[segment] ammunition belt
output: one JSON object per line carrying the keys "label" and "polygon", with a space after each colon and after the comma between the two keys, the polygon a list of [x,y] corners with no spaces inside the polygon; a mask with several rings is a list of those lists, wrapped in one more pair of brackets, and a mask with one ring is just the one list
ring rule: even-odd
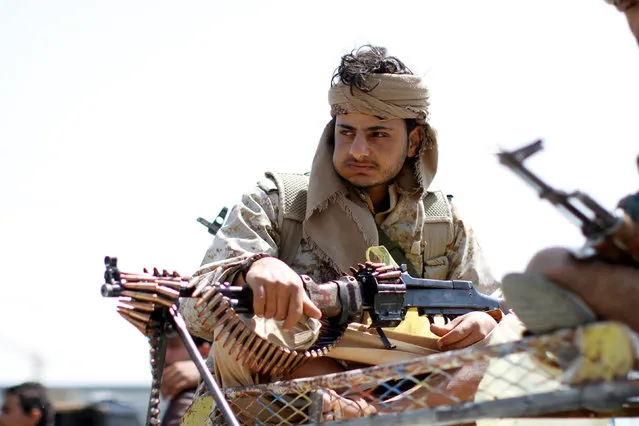
{"label": "ammunition belt", "polygon": [[150,337],[155,334],[151,318],[156,308],[169,307],[179,301],[179,297],[193,290],[197,284],[199,297],[196,305],[200,310],[200,316],[208,332],[215,335],[215,342],[221,342],[222,348],[239,348],[236,359],[254,373],[273,376],[296,369],[309,359],[321,357],[333,348],[345,331],[347,324],[339,324],[339,318],[322,319],[318,338],[311,348],[304,350],[294,350],[268,342],[247,325],[231,305],[228,298],[217,290],[225,288],[224,284],[206,282],[209,277],[198,277],[192,280],[188,277],[183,277],[176,273],[160,272],[155,268],[152,274],[135,274],[121,273],[117,284],[122,288],[119,297],[118,312],[144,334]]}
{"label": "ammunition belt", "polygon": [[287,371],[292,371],[300,366],[307,360],[324,356],[340,340],[348,324],[339,325],[336,319],[322,319],[319,335],[313,346],[306,350],[300,351],[280,346],[269,342],[260,336],[246,324],[230,305],[227,298],[217,291],[214,285],[208,291],[209,301],[201,312],[204,324],[210,325],[209,333],[215,333],[215,342],[220,342],[222,347],[231,350],[236,347],[240,348],[237,352],[236,360],[253,372],[265,375],[277,375]]}

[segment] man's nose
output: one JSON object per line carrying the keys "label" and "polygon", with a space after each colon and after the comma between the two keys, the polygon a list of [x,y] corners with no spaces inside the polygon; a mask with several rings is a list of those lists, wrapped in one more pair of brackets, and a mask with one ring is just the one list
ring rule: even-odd
{"label": "man's nose", "polygon": [[368,144],[365,135],[360,132],[356,132],[355,136],[351,144],[350,149],[350,154],[356,159],[362,159],[367,157],[370,152]]}

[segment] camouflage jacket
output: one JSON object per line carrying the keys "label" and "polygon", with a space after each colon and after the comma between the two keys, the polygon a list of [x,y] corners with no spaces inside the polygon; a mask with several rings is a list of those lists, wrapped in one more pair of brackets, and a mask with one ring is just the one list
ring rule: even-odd
{"label": "camouflage jacket", "polygon": [[[428,259],[422,259],[423,248],[428,242],[428,235],[424,231],[424,223],[419,221],[420,199],[401,193],[393,189],[391,193],[391,205],[389,210],[374,215],[378,224],[392,240],[400,245],[411,262],[422,267],[422,278],[472,280],[480,293],[489,294],[498,289],[499,285],[487,268],[479,246],[470,228],[462,221],[456,208],[451,204],[453,224],[444,255]],[[275,257],[279,255],[280,232],[278,228],[279,198],[277,188],[274,183],[272,188],[266,188],[262,185],[243,195],[241,201],[231,209],[224,223],[204,257],[201,268],[194,275],[213,274],[213,281],[232,281],[239,270],[241,261],[256,253],[266,253]],[[313,252],[312,245],[303,238],[296,258],[289,266],[298,273],[308,275],[317,283],[334,280],[343,274]],[[203,328],[192,299],[184,299],[182,303],[181,310],[192,333],[208,340],[213,339],[212,332]]]}

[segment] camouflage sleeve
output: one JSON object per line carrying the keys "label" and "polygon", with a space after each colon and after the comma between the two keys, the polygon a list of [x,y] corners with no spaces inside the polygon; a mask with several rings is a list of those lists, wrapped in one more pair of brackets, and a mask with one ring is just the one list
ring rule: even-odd
{"label": "camouflage sleeve", "polygon": [[447,255],[450,267],[449,272],[449,279],[468,280],[472,281],[479,292],[484,294],[491,295],[500,288],[500,284],[493,276],[485,260],[478,242],[471,228],[463,222],[459,215],[459,212],[455,205],[451,205],[453,220],[453,238],[452,243],[447,246]]}
{"label": "camouflage sleeve", "polygon": [[[243,195],[241,201],[230,210],[224,223],[216,235],[205,255],[201,266],[193,277],[210,274],[213,282],[232,282],[239,271],[244,260],[256,253],[266,253],[274,257],[278,255],[279,233],[277,222],[279,211],[279,197],[274,182],[270,188],[262,183],[251,191]],[[194,307],[196,300],[185,298],[181,300],[180,310],[185,319],[191,333],[204,339],[211,340],[213,336],[209,330],[205,330],[198,316],[199,310]]]}

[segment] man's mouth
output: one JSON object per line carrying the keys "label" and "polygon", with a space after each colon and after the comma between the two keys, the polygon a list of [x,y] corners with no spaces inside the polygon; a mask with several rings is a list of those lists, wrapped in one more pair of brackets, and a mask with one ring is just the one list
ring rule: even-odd
{"label": "man's mouth", "polygon": [[361,172],[373,170],[377,167],[374,164],[370,163],[348,162],[347,167],[355,171]]}

